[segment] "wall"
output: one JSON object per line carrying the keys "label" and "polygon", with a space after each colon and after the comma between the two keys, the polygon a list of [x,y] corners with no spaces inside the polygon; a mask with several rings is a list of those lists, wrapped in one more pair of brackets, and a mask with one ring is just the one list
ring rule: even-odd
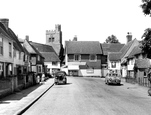
{"label": "wall", "polygon": [[[3,54],[4,55],[0,56],[0,61],[5,62],[9,62],[13,63],[13,42],[6,38],[7,37],[0,36],[1,37],[3,38]],[[12,45],[12,57],[9,57],[9,41]]]}
{"label": "wall", "polygon": [[60,69],[60,62],[57,63],[57,65],[52,65],[52,62],[44,62],[44,64],[48,66],[46,67],[50,69],[50,74],[52,74],[52,70],[53,68],[57,68]]}
{"label": "wall", "polygon": [[101,71],[101,69],[94,69],[92,73],[91,71],[87,72],[89,71],[85,69],[81,69],[80,71],[79,69],[79,76],[97,76],[101,77],[102,76]]}
{"label": "wall", "polygon": [[21,59],[19,59],[19,51],[16,51],[16,57],[14,59],[14,65],[18,64],[19,65],[24,65],[24,63],[23,58],[24,54],[25,53],[21,52]]}

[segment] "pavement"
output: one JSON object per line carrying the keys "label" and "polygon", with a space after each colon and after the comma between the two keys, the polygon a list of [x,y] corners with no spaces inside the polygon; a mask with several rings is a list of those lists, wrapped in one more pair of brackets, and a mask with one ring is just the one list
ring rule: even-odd
{"label": "pavement", "polygon": [[26,89],[19,92],[15,92],[15,93],[8,96],[4,98],[0,99],[0,115],[20,115],[36,102],[39,98],[45,94],[54,84],[54,78],[51,78],[46,81],[39,84]]}
{"label": "pavement", "polygon": [[[54,78],[51,78],[46,81],[42,83],[32,87],[26,89],[19,92],[17,92],[8,96],[4,98],[0,99],[0,115],[21,115],[23,113],[31,106],[42,96],[54,85]],[[126,83],[123,79],[121,84],[122,84],[127,87],[124,87],[129,90],[136,90],[144,94],[144,95],[148,95],[147,90],[148,92],[148,88],[146,87],[140,86],[137,84]]]}

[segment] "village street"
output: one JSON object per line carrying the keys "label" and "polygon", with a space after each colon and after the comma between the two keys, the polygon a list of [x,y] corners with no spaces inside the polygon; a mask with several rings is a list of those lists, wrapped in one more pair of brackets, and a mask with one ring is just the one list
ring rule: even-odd
{"label": "village street", "polygon": [[68,77],[68,84],[64,85],[55,85],[46,93],[23,114],[26,115],[150,115],[151,111],[151,97],[147,95],[147,90],[148,88],[123,82],[122,83],[121,85],[106,85],[104,82],[104,78],[84,77]]}

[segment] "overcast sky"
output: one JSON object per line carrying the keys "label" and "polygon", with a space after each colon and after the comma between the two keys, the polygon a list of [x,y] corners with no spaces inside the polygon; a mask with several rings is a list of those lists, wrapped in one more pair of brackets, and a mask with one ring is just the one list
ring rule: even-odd
{"label": "overcast sky", "polygon": [[140,8],[141,0],[1,0],[0,14],[0,18],[9,18],[9,26],[15,33],[20,38],[24,39],[26,35],[29,35],[29,39],[34,42],[45,43],[46,41],[46,30],[55,30],[55,24],[61,24],[63,36],[63,42],[66,40],[73,39],[74,36],[77,35],[79,41],[100,41],[102,44],[108,36],[112,34],[118,38],[121,43],[126,43],[126,37],[127,32],[131,32],[134,38],[140,40],[143,33],[146,28],[151,27],[151,17],[146,16],[142,13],[142,9]]}

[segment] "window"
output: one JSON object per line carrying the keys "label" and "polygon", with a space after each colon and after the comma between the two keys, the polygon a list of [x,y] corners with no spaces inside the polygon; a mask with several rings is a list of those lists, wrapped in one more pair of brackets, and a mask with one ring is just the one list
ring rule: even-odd
{"label": "window", "polygon": [[0,36],[0,55],[3,55],[3,40]]}
{"label": "window", "polygon": [[41,74],[42,70],[42,66],[38,66],[38,72],[40,72]]}
{"label": "window", "polygon": [[49,40],[49,42],[54,42],[54,37],[50,37]]}
{"label": "window", "polygon": [[92,54],[91,54],[89,58],[91,61],[96,61],[97,57],[96,59],[96,55]]}
{"label": "window", "polygon": [[40,61],[40,56],[38,54],[38,59],[36,60]]}
{"label": "window", "polygon": [[112,68],[116,68],[116,62],[111,62],[111,66]]}
{"label": "window", "polygon": [[57,65],[57,62],[52,62],[52,65]]}
{"label": "window", "polygon": [[16,49],[14,47],[14,57],[16,57]]}
{"label": "window", "polygon": [[21,52],[19,52],[19,59],[21,59]]}
{"label": "window", "polygon": [[12,57],[12,45],[13,44],[9,43],[9,57]]}
{"label": "window", "polygon": [[74,56],[75,61],[80,61],[80,55],[77,54],[75,55]]}

